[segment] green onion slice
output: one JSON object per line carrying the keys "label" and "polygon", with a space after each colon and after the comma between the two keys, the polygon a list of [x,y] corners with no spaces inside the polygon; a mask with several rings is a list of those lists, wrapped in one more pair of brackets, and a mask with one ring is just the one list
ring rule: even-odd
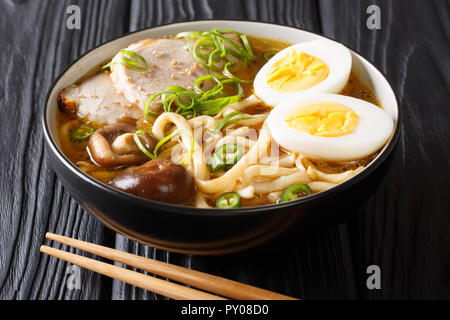
{"label": "green onion slice", "polygon": [[[148,69],[148,65],[145,59],[145,58],[133,51],[126,50],[122,50],[120,51],[121,57],[121,61],[116,62],[112,61],[106,65],[105,65],[100,69],[103,70],[108,69],[112,65],[117,64],[121,64],[133,69],[141,71],[145,71]],[[140,61],[146,66],[138,66],[139,61]],[[133,58],[131,58],[127,57],[127,55],[131,57]]]}
{"label": "green onion slice", "polygon": [[73,141],[80,142],[85,141],[95,132],[95,128],[94,128],[90,126],[84,125],[74,129],[71,133],[71,138]]}
{"label": "green onion slice", "polygon": [[[229,69],[236,64],[231,62],[229,58],[234,57],[242,62],[242,69],[256,59],[250,44],[246,36],[232,30],[221,30],[213,29],[208,31],[202,31],[183,32],[176,35],[176,38],[186,38],[187,46],[191,52],[195,60],[201,65],[209,70],[221,73],[226,76],[242,82],[249,81],[235,77]],[[240,41],[235,41],[225,36],[228,32],[236,35]]]}
{"label": "green onion slice", "polygon": [[[196,79],[193,86],[194,93],[180,86],[170,86],[163,90],[149,97],[144,106],[144,115],[147,121],[148,119],[150,105],[156,98],[160,97],[163,107],[166,112],[174,112],[182,115],[187,118],[195,117],[199,115],[215,115],[221,111],[226,105],[237,102],[242,98],[243,90],[239,81],[222,76],[210,75],[205,75]],[[227,96],[223,91],[225,85],[234,85],[237,91],[235,95]],[[205,92],[200,88],[202,83],[206,81],[213,81],[215,84],[213,88]]]}
{"label": "green onion slice", "polygon": [[298,183],[290,187],[283,192],[280,197],[279,202],[280,203],[299,199],[299,198],[312,194],[312,192],[310,188],[307,184],[302,183]]}
{"label": "green onion slice", "polygon": [[[134,140],[137,145],[141,151],[151,159],[153,160],[157,158],[157,154],[159,149],[166,143],[172,139],[175,136],[185,130],[185,129],[180,128],[175,130],[165,137],[160,140],[156,145],[153,153],[152,153],[145,148],[141,142],[139,138],[139,134],[144,134],[148,133],[146,131],[141,129],[136,131],[134,134]],[[191,148],[187,155],[188,159],[192,154],[194,150],[194,136],[192,136]],[[182,164],[185,161],[183,160]]]}
{"label": "green onion slice", "polygon": [[266,62],[270,60],[277,52],[278,54],[278,51],[267,51],[263,53],[263,58],[265,61]]}
{"label": "green onion slice", "polygon": [[251,80],[247,80],[239,78],[233,75],[233,74],[229,69],[230,66],[231,68],[233,64],[230,62],[229,62],[225,64],[223,71],[222,71],[224,75],[232,79],[242,83],[250,83],[253,81]]}
{"label": "green onion slice", "polygon": [[244,45],[249,57],[249,60],[255,60],[255,56],[250,45],[248,40],[246,36],[247,35],[240,35],[240,37]]}
{"label": "green onion slice", "polygon": [[171,140],[171,139],[182,131],[182,129],[176,129],[168,135],[159,141],[155,147],[154,154],[156,156],[158,151],[162,145]]}
{"label": "green onion slice", "polygon": [[216,125],[215,130],[215,131],[219,131],[223,130],[223,128],[227,126],[235,123],[242,120],[250,119],[250,117],[238,117],[236,118],[234,117],[243,113],[240,111],[233,111],[227,115]]}
{"label": "green onion slice", "polygon": [[216,201],[216,208],[227,209],[237,208],[241,207],[241,199],[238,193],[234,192],[229,192],[221,195]]}
{"label": "green onion slice", "polygon": [[139,130],[137,130],[134,134],[134,140],[139,149],[147,156],[151,159],[156,159],[156,156],[146,149],[144,145],[142,143],[139,138],[139,134],[146,134],[146,131],[141,129]]}

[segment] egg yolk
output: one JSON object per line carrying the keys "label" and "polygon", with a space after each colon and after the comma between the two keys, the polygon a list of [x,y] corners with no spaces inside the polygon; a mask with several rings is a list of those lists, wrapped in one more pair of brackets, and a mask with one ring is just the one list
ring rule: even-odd
{"label": "egg yolk", "polygon": [[342,104],[331,102],[316,102],[302,105],[295,108],[290,111],[285,119],[289,128],[290,127],[305,132],[315,136],[330,137],[336,137],[346,135],[354,131],[358,125],[359,117],[352,109]]}
{"label": "egg yolk", "polygon": [[266,83],[273,89],[280,92],[296,92],[308,89],[318,84],[327,78],[329,73],[329,69],[326,63],[320,59],[303,52],[297,53],[294,49],[292,52],[285,55],[285,56],[274,63],[266,74]]}

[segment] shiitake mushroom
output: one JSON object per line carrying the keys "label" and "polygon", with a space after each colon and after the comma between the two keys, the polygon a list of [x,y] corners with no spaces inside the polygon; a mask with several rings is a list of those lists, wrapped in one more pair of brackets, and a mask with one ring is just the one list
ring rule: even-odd
{"label": "shiitake mushroom", "polygon": [[192,177],[182,165],[176,164],[168,160],[158,159],[147,161],[144,165],[130,167],[126,169],[121,173],[112,181],[111,185],[116,188],[125,192],[141,197],[152,200],[176,204],[184,203],[193,197],[194,189],[194,183]]}
{"label": "shiitake mushroom", "polygon": [[[106,168],[112,168],[124,166],[130,166],[140,164],[148,160],[148,157],[139,149],[134,140],[135,127],[131,125],[121,123],[119,124],[109,125],[95,131],[90,137],[88,146],[91,157],[94,162],[99,165]],[[149,152],[153,152],[158,140],[149,134],[140,134],[139,138]]]}

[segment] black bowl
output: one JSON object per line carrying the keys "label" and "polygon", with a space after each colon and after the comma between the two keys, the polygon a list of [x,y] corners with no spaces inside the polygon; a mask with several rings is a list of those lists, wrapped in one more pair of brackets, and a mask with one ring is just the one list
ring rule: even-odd
{"label": "black bowl", "polygon": [[253,22],[208,20],[185,23],[178,23],[140,31],[125,36],[109,42],[87,53],[65,70],[55,83],[49,94],[43,118],[43,122],[47,153],[55,171],[67,189],[80,204],[110,228],[131,238],[146,244],[171,251],[196,254],[220,254],[233,253],[262,245],[266,248],[269,240],[277,239],[282,241],[271,241],[272,245],[279,246],[286,243],[295,244],[301,239],[342,221],[355,206],[370,196],[385,174],[389,161],[386,161],[394,148],[399,136],[399,125],[400,113],[394,92],[383,75],[366,60],[353,52],[353,68],[365,83],[373,89],[385,108],[396,120],[395,130],[390,140],[377,157],[360,173],[343,183],[333,188],[296,201],[274,205],[243,208],[230,210],[202,209],[173,205],[147,200],[124,193],[95,180],[81,171],[65,157],[58,146],[55,125],[56,97],[59,91],[77,80],[94,67],[98,65],[132,42],[149,37],[157,37],[186,30],[203,30],[215,27],[222,29],[232,29],[248,34],[297,42],[315,39],[322,36],[301,30],[272,24]]}

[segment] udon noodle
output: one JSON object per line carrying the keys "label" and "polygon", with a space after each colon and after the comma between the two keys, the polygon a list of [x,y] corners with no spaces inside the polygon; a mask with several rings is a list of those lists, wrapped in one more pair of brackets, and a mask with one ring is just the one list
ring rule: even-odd
{"label": "udon noodle", "polygon": [[[203,208],[212,207],[207,199],[214,198],[226,192],[237,192],[243,199],[250,199],[258,195],[266,199],[267,203],[276,201],[274,195],[297,183],[307,183],[314,192],[324,191],[350,178],[362,170],[365,166],[361,166],[338,173],[326,173],[316,168],[308,158],[301,154],[283,152],[270,135],[265,123],[267,112],[252,115],[244,113],[243,117],[249,118],[238,122],[223,135],[219,133],[212,133],[213,129],[222,118],[233,111],[245,109],[262,103],[256,96],[252,95],[245,99],[227,107],[215,117],[203,115],[189,120],[175,113],[164,113],[157,118],[152,128],[153,135],[160,139],[168,135],[166,128],[170,127],[172,131],[181,129],[181,133],[174,144],[166,148],[161,156],[179,162],[192,152],[192,137],[194,137],[193,152],[185,165],[194,178],[197,188],[194,206]],[[228,171],[217,177],[211,175],[205,160],[211,155],[212,151],[225,144],[239,144],[245,151],[244,156]]]}
{"label": "udon noodle", "polygon": [[[327,190],[349,179],[363,170],[375,155],[355,161],[328,162],[311,159],[305,154],[285,150],[272,137],[266,121],[271,108],[255,95],[252,89],[252,83],[242,85],[244,93],[243,98],[236,102],[227,105],[216,114],[202,114],[186,116],[172,110],[159,111],[154,117],[135,119],[125,116],[117,121],[121,123],[126,123],[149,133],[158,141],[167,140],[157,148],[157,158],[182,165],[192,178],[195,186],[195,191],[192,197],[182,203],[200,208],[213,208],[220,195],[230,192],[238,193],[244,206],[262,205],[276,203],[284,190],[298,183],[307,184],[313,193]],[[59,111],[57,115],[60,143],[63,151],[80,170],[109,185],[113,179],[124,171],[127,166],[120,167],[103,166],[93,159],[86,141],[76,143],[70,138],[74,127],[88,124],[97,130],[106,126],[104,122],[94,121],[86,116],[69,114]],[[287,44],[270,40],[249,38],[254,54],[257,58],[253,68],[248,68],[237,75],[252,79],[264,63],[262,56],[266,50],[282,50]],[[211,170],[208,161],[217,149],[231,145],[242,151],[241,157],[226,170]],[[356,74],[352,74],[342,94],[359,98],[378,104],[374,96],[359,80]],[[239,113],[239,119],[218,130],[216,129],[224,119]],[[123,135],[122,139],[132,139],[133,133]]]}

